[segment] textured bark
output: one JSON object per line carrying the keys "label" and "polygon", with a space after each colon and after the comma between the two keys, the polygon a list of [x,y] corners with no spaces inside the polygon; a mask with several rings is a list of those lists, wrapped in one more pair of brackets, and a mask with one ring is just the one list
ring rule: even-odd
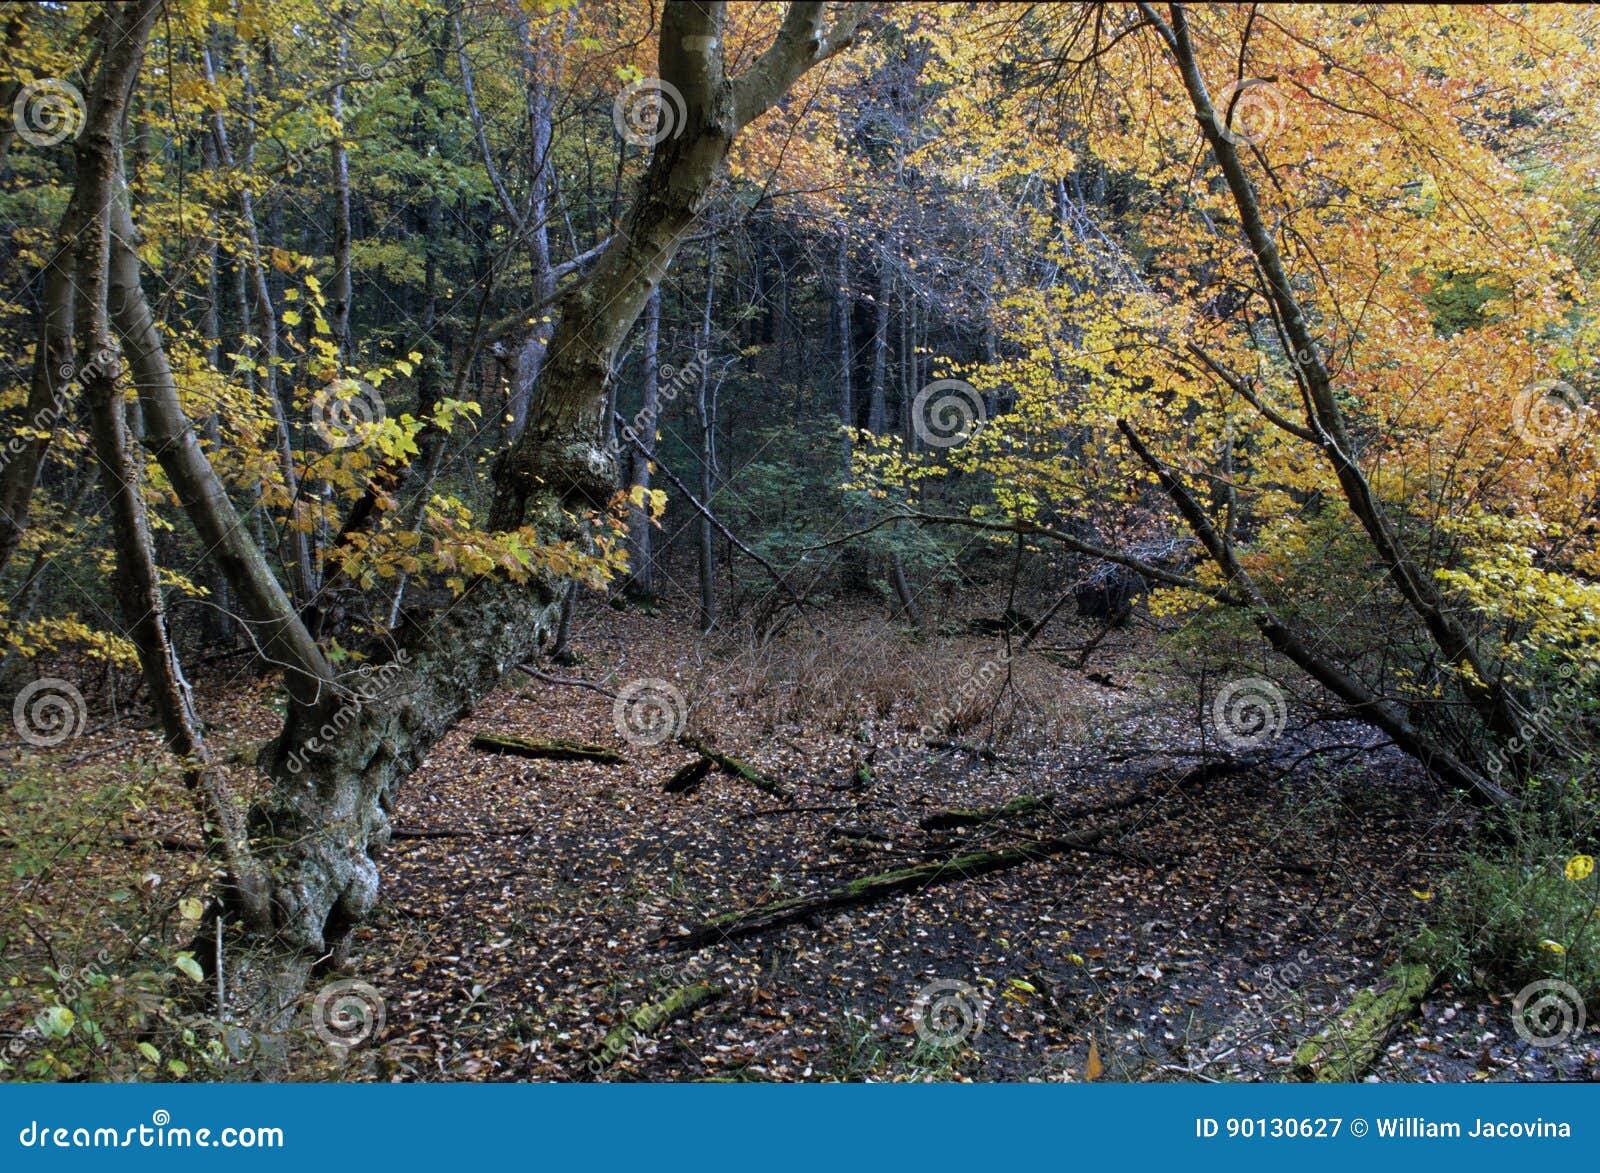
{"label": "textured bark", "polygon": [[112,248],[112,205],[118,203],[120,129],[131,80],[136,74],[161,0],[147,0],[109,12],[101,71],[91,92],[89,116],[76,145],[76,190],[89,210],[80,227],[74,261],[81,373],[93,447],[108,500],[116,562],[112,585],[127,636],[137,651],[152,705],[171,751],[184,761],[184,780],[197,799],[209,849],[225,865],[232,887],[230,906],[258,926],[266,925],[265,880],[251,858],[239,813],[204,742],[169,629],[140,481],[140,466],[132,455],[118,358],[107,313]]}
{"label": "textured bark", "polygon": [[[742,760],[717,750],[703,740],[694,738],[682,738],[680,744],[701,754],[703,758],[730,776],[738,778],[785,802],[793,802],[793,794],[783,785]],[[676,784],[678,792],[686,792],[698,785],[699,778],[695,778],[692,785],[684,785],[684,779],[692,776],[690,769],[686,768],[673,776],[668,785],[669,790]]]}
{"label": "textured bark", "polygon": [[998,805],[974,808],[954,808],[935,812],[920,821],[919,826],[926,831],[942,831],[973,827],[980,827],[999,819],[1035,814],[1050,807],[1055,799],[1053,795],[1035,796],[1023,795]]}
{"label": "textured bark", "polygon": [[140,282],[136,231],[124,198],[118,197],[111,205],[113,236],[110,261],[110,297],[113,321],[138,390],[149,443],[178,496],[180,504],[237,596],[249,622],[248,631],[269,659],[286,667],[288,689],[299,704],[312,705],[319,703],[333,674],[247,531],[200,447],[193,426],[183,411],[174,378]]}
{"label": "textured bark", "polygon": [[[642,429],[635,429],[635,442],[630,461],[629,486],[636,493],[650,491],[659,412],[659,355],[660,293],[658,289],[648,302],[644,337],[641,408],[635,419],[644,423]],[[630,574],[628,593],[648,599],[655,595],[655,577],[652,556],[651,522],[645,504],[630,504],[628,517]]]}
{"label": "textured bark", "polygon": [[549,760],[568,761],[591,761],[609,764],[620,764],[626,761],[625,756],[614,748],[559,740],[539,740],[508,735],[480,734],[473,737],[471,743],[472,748],[489,752]]}
{"label": "textured bark", "polygon": [[[377,859],[389,841],[396,788],[441,738],[526,657],[555,619],[563,583],[540,577],[524,582],[480,578],[437,614],[407,621],[397,633],[395,655],[366,673],[334,674],[253,545],[195,440],[138,283],[133,227],[120,209],[115,269],[128,296],[116,315],[158,457],[202,539],[215,549],[259,640],[285,667],[292,704],[283,729],[258,761],[272,785],[249,815],[250,843],[270,880],[270,929],[255,933],[231,985],[250,991],[252,1020],[278,1030],[315,965],[342,957],[350,929],[372,912],[378,889]],[[504,530],[529,523],[548,536],[575,536],[569,513],[608,503],[616,481],[614,458],[598,441],[600,417],[616,353],[703,208],[738,128],[768,107],[802,71],[844,47],[862,11],[852,10],[824,37],[822,3],[791,4],[776,40],[742,78],[723,75],[723,5],[673,3],[663,11],[659,73],[684,96],[688,112],[682,135],[660,143],[620,231],[588,280],[560,297],[556,331],[524,432],[499,464],[491,527]]]}

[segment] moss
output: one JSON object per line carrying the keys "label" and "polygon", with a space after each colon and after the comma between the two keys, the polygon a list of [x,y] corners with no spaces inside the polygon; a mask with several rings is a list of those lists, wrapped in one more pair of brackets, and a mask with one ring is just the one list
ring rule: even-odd
{"label": "moss", "polygon": [[620,752],[612,748],[560,740],[543,741],[513,736],[480,734],[472,738],[471,747],[480,750],[553,760],[584,760],[615,764],[622,764],[626,759]]}
{"label": "moss", "polygon": [[1051,805],[1054,796],[1041,796],[1021,795],[997,806],[972,808],[955,808],[939,811],[923,819],[920,824],[923,830],[932,831],[948,830],[963,827],[981,826],[998,819],[1034,813]]}
{"label": "moss", "polygon": [[1387,1038],[1398,1023],[1412,1014],[1432,984],[1435,972],[1423,964],[1401,964],[1391,967],[1374,987],[1360,991],[1330,1024],[1298,1048],[1293,1057],[1293,1070],[1300,1078],[1317,1082],[1356,1082],[1376,1059]]}
{"label": "moss", "polygon": [[677,988],[666,998],[642,1007],[627,1017],[623,1023],[608,1033],[597,1054],[596,1060],[601,1067],[607,1067],[616,1062],[637,1035],[654,1033],[667,1023],[686,1016],[726,994],[727,988],[700,981]]}

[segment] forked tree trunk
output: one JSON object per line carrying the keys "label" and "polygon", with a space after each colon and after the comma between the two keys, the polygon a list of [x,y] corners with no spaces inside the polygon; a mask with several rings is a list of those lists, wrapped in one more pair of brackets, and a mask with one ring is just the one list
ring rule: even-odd
{"label": "forked tree trunk", "polygon": [[[260,755],[272,786],[249,814],[251,845],[270,883],[270,926],[252,934],[251,949],[236,961],[255,1027],[280,1031],[314,966],[326,958],[340,959],[351,928],[371,913],[378,893],[377,859],[389,841],[396,788],[443,736],[522,661],[555,619],[563,583],[541,576],[522,582],[480,578],[451,607],[402,627],[396,657],[365,678],[376,690],[337,679],[255,547],[196,443],[138,282],[132,225],[119,200],[113,275],[128,296],[112,302],[158,458],[203,541],[214,548],[260,638],[283,666],[292,704],[282,732]],[[633,205],[590,278],[558,302],[558,323],[524,431],[498,467],[490,527],[507,531],[531,520],[543,534],[575,535],[574,515],[608,505],[616,483],[615,459],[599,442],[600,414],[617,351],[703,209],[737,131],[771,106],[805,70],[846,46],[865,8],[853,6],[824,33],[824,3],[792,3],[772,44],[736,79],[723,74],[723,4],[669,3],[662,14],[659,74],[682,96],[686,115],[678,132],[658,143]]]}

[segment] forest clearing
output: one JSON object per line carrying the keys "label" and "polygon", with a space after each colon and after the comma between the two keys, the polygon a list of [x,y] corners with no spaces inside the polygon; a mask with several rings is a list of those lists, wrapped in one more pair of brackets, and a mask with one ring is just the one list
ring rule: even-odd
{"label": "forest clearing", "polygon": [[1589,285],[1600,265],[1600,20],[1589,6],[666,3],[558,0],[132,0],[0,9],[0,703],[0,1077],[13,1082],[1520,1082],[1600,1080],[1600,878],[1594,875],[1600,636],[1600,324]]}

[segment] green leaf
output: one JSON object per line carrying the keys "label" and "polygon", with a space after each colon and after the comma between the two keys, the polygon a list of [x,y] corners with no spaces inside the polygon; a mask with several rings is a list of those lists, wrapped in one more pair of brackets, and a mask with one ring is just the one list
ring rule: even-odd
{"label": "green leaf", "polygon": [[161,1056],[157,1048],[148,1042],[139,1042],[138,1049],[142,1055],[152,1063],[156,1063],[160,1061]]}
{"label": "green leaf", "polygon": [[185,952],[178,955],[174,962],[174,966],[197,983],[204,981],[204,973],[200,966],[191,954]]}
{"label": "green leaf", "polygon": [[70,1008],[58,1005],[51,1007],[38,1017],[37,1024],[38,1028],[46,1037],[57,1038],[65,1037],[71,1030],[76,1020],[76,1016]]}

